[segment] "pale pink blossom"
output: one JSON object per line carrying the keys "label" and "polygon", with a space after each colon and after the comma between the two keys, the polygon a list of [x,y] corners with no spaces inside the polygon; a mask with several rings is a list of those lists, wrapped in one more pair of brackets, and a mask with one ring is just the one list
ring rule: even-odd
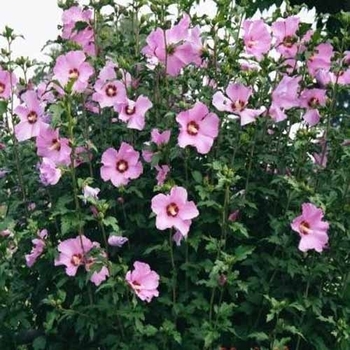
{"label": "pale pink blossom", "polygon": [[322,89],[318,89],[314,88],[315,89],[304,89],[300,96],[300,106],[307,109],[306,113],[303,116],[303,120],[311,126],[315,125],[319,122],[320,118],[319,112],[317,108],[326,104],[326,90]]}
{"label": "pale pink blossom", "polygon": [[104,181],[111,181],[114,186],[119,187],[128,184],[131,179],[135,179],[139,177],[143,171],[143,168],[139,158],[140,157],[139,152],[135,151],[132,146],[127,143],[123,142],[122,143],[119,150],[113,148],[109,148],[103,153],[102,158],[101,176]]}
{"label": "pale pink blossom", "polygon": [[[94,32],[93,28],[91,24],[93,19],[91,10],[84,10],[77,6],[72,6],[72,7],[64,11],[62,16],[63,28],[62,34],[62,38],[70,40],[80,45],[85,52],[90,55],[96,55],[96,50],[94,42]],[[81,24],[85,24],[85,28],[79,30],[75,29],[78,22]]]}
{"label": "pale pink blossom", "polygon": [[276,50],[280,53],[286,58],[294,58],[298,51],[298,38],[296,35],[299,25],[300,19],[296,16],[292,16],[284,19],[279,19],[272,24],[272,33],[275,38],[276,42],[275,41]]}
{"label": "pale pink blossom", "polygon": [[86,185],[84,186],[83,187],[83,191],[84,203],[86,203],[89,198],[92,199],[98,200],[98,195],[100,191],[100,189],[99,188],[95,188],[88,186],[90,185]]}
{"label": "pale pink blossom", "polygon": [[180,246],[183,239],[186,239],[187,236],[183,236],[180,231],[176,230],[176,231],[172,237],[172,240],[177,244],[175,245]]}
{"label": "pale pink blossom", "polygon": [[94,71],[92,67],[89,63],[85,61],[86,57],[83,51],[71,51],[63,55],[61,55],[56,59],[56,63],[53,69],[54,75],[54,79],[58,80],[62,87],[66,87],[68,83],[72,83],[72,91],[74,92],[81,93],[85,91],[88,85],[89,78],[91,77]]}
{"label": "pale pink blossom", "polygon": [[[55,260],[54,264],[57,266],[63,265],[66,267],[65,271],[68,276],[75,276],[79,267],[84,266],[86,271],[90,271],[91,267],[96,263],[96,258],[89,255],[90,251],[94,248],[96,249],[100,249],[99,243],[93,242],[89,239],[83,235],[82,235],[75,238],[71,238],[61,242],[58,246],[59,256]],[[91,275],[90,280],[92,282],[97,286],[109,276],[109,271],[106,266],[102,266],[100,270],[95,272]],[[101,251],[99,256],[105,257],[105,253]]]}
{"label": "pale pink blossom", "polygon": [[176,120],[180,125],[180,132],[178,138],[178,143],[181,148],[184,148],[189,145],[195,147],[200,154],[207,154],[210,150],[214,141],[218,134],[220,121],[218,117],[215,113],[210,113],[206,105],[201,102],[197,102],[191,109],[181,112],[177,115]]}
{"label": "pale pink blossom", "polygon": [[153,156],[155,153],[150,150],[144,149],[146,150],[142,150],[142,158],[143,158],[145,162],[150,163],[151,163]]}
{"label": "pale pink blossom", "polygon": [[116,109],[119,114],[119,119],[127,123],[127,127],[133,129],[139,130],[143,130],[145,126],[145,117],[146,113],[153,105],[149,98],[142,95],[135,101],[127,99],[125,103],[117,104]]}
{"label": "pale pink blossom", "polygon": [[329,223],[322,220],[324,215],[322,209],[318,208],[312,203],[303,203],[302,206],[302,214],[293,220],[291,227],[295,232],[299,233],[300,237],[299,250],[305,252],[311,249],[313,249],[321,253],[326,246],[328,242],[328,236],[327,232],[329,228]]}
{"label": "pale pink blossom", "polygon": [[51,159],[47,158],[43,158],[39,168],[40,172],[40,179],[42,183],[44,186],[53,185],[57,184],[61,177],[62,173],[60,169],[56,167],[56,165]]}
{"label": "pale pink blossom", "polygon": [[240,117],[241,126],[254,122],[257,116],[261,115],[265,110],[264,106],[259,109],[253,109],[247,108],[249,99],[252,94],[252,87],[247,87],[240,83],[230,83],[226,89],[227,98],[222,92],[216,92],[213,96],[212,102],[215,107],[220,111],[224,111],[232,113]]}
{"label": "pale pink blossom", "polygon": [[14,112],[20,117],[20,121],[15,127],[15,134],[18,141],[24,141],[29,139],[33,137],[37,137],[41,129],[44,129],[48,127],[48,125],[44,120],[44,110],[39,101],[35,92],[31,90],[29,90],[22,94],[21,98],[25,104],[17,107]]}
{"label": "pale pink blossom", "polygon": [[185,188],[176,186],[173,187],[168,195],[159,194],[153,197],[151,205],[152,210],[156,215],[156,227],[160,230],[165,230],[173,227],[181,232],[182,236],[187,236],[193,219],[199,215],[195,202],[187,200],[187,192]]}
{"label": "pale pink blossom", "polygon": [[151,134],[151,141],[155,143],[158,147],[164,145],[165,145],[169,142],[171,134],[171,132],[170,130],[166,130],[162,132],[157,129],[152,129]]}
{"label": "pale pink blossom", "polygon": [[26,263],[28,267],[32,267],[38,258],[40,257],[44,250],[46,246],[46,242],[45,241],[47,237],[48,233],[46,229],[43,230],[38,232],[37,235],[39,237],[32,240],[33,246],[31,253],[26,255],[25,256]]}
{"label": "pale pink blossom", "polygon": [[122,247],[128,240],[128,238],[126,237],[114,235],[110,235],[108,239],[108,244],[112,246],[118,247]]}
{"label": "pale pink blossom", "polygon": [[10,73],[10,72],[3,70],[0,66],[0,99],[3,99],[8,100],[11,95],[12,91],[17,83],[17,79],[14,73]]}
{"label": "pale pink blossom", "polygon": [[165,165],[159,166],[158,165],[154,167],[157,171],[158,172],[156,177],[157,181],[157,185],[159,186],[163,185],[168,174],[170,170],[170,167],[167,165]]}
{"label": "pale pink blossom", "polygon": [[149,265],[140,261],[136,261],[133,265],[135,269],[127,272],[125,279],[129,285],[140,299],[144,301],[150,302],[154,297],[158,297],[159,293],[157,289],[159,285],[159,275],[154,271],[152,271]]}
{"label": "pale pink blossom", "polygon": [[142,50],[142,53],[155,65],[161,63],[166,69],[166,73],[172,76],[177,76],[183,68],[191,63],[198,65],[201,65],[201,53],[202,47],[199,28],[197,27],[190,29],[190,18],[186,13],[178,24],[169,29],[165,30],[158,28],[151,32],[146,40],[147,44]]}
{"label": "pale pink blossom", "polygon": [[334,54],[333,47],[330,43],[321,43],[315,48],[315,52],[311,55],[307,62],[307,67],[309,72],[311,76],[315,77],[319,70],[323,70],[328,73],[331,67],[331,60]]}
{"label": "pale pink blossom", "polygon": [[269,52],[271,45],[271,40],[272,40],[269,28],[264,22],[264,21],[260,19],[258,20],[245,20],[243,23],[244,36],[243,34],[244,48],[246,53],[254,56],[259,62],[263,57],[263,55]]}
{"label": "pale pink blossom", "polygon": [[109,277],[109,271],[107,267],[106,266],[102,266],[100,270],[98,271],[93,272],[93,273],[90,278],[90,281],[96,285],[97,286],[98,286]]}
{"label": "pale pink blossom", "polygon": [[36,139],[37,153],[39,156],[48,158],[52,160],[56,165],[69,165],[71,162],[70,156],[72,151],[71,147],[69,145],[69,140],[65,138],[60,138],[58,129],[54,130],[50,128],[41,128],[39,133]]}
{"label": "pale pink blossom", "polygon": [[269,110],[269,114],[275,122],[279,122],[288,118],[284,111],[299,106],[299,96],[298,98],[299,83],[302,77],[298,76],[294,77],[284,76],[272,93],[272,104]]}

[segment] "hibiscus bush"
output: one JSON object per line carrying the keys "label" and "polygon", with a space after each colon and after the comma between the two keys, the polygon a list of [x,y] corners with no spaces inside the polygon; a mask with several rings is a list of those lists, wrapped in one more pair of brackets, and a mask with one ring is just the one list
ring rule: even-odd
{"label": "hibiscus bush", "polygon": [[288,3],[255,13],[255,3],[230,1],[182,1],[135,0],[129,3],[109,0],[83,2],[61,1],[62,19],[60,36],[49,43],[50,61],[44,64],[12,55],[12,43],[20,39],[14,30],[4,27],[0,66],[0,250],[0,349],[219,349],[254,350],[350,349],[350,130],[349,107],[350,61],[349,13],[340,13],[332,19],[339,25],[334,38],[326,31],[327,19],[303,7],[291,7]]}

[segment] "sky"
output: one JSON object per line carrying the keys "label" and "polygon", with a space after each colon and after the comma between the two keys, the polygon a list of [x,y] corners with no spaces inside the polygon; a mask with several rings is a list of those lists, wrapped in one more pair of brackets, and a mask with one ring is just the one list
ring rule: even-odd
{"label": "sky", "polygon": [[[13,47],[14,57],[27,56],[32,59],[35,58],[41,60],[45,59],[45,55],[40,52],[47,40],[55,39],[59,32],[57,28],[61,21],[61,15],[62,11],[57,7],[57,0],[2,0],[3,4],[0,11],[0,32],[3,32],[5,25],[12,28],[16,34],[22,34],[26,40],[19,38],[14,42]],[[3,47],[3,42],[0,42],[0,47]]]}

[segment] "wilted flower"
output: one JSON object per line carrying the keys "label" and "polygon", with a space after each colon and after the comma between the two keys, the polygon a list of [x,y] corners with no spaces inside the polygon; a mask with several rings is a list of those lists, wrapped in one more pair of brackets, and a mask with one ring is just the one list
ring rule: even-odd
{"label": "wilted flower", "polygon": [[45,229],[37,233],[38,238],[36,238],[32,240],[33,246],[31,253],[26,255],[25,256],[26,263],[28,267],[32,267],[36,261],[44,251],[46,244],[45,240],[46,240],[48,233],[46,229]]}
{"label": "wilted flower", "polygon": [[44,186],[53,185],[57,184],[60,179],[62,174],[60,169],[56,167],[56,165],[51,159],[47,158],[43,158],[42,162],[40,165],[40,179]]}
{"label": "wilted flower", "polygon": [[114,235],[111,235],[108,239],[108,244],[112,246],[121,247],[128,241],[128,238],[126,237]]}
{"label": "wilted flower", "polygon": [[170,139],[171,132],[170,130],[166,130],[162,132],[161,132],[157,129],[153,129],[151,132],[151,141],[158,145],[159,146],[164,145],[168,143]]}
{"label": "wilted flower", "polygon": [[98,199],[98,195],[100,191],[100,189],[98,188],[94,188],[87,185],[86,184],[83,188],[84,203],[85,202],[86,204],[87,199],[90,198],[94,199]]}
{"label": "wilted flower", "polygon": [[159,186],[163,185],[168,173],[169,173],[170,169],[171,168],[167,165],[165,165],[159,166],[158,165],[154,167],[158,172],[156,177],[157,181],[157,185]]}

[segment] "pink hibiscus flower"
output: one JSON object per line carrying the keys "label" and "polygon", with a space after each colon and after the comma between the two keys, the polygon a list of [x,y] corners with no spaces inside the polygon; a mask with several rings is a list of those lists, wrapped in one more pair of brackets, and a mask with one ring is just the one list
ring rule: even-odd
{"label": "pink hibiscus flower", "polygon": [[33,246],[31,253],[26,255],[25,256],[26,263],[28,267],[32,267],[36,261],[40,256],[43,252],[46,246],[46,242],[45,241],[47,237],[48,233],[46,229],[43,230],[37,233],[38,238],[36,238],[32,240]]}
{"label": "pink hibiscus flower", "polygon": [[202,46],[198,27],[190,29],[190,18],[186,13],[178,24],[169,29],[165,30],[158,28],[150,33],[146,40],[147,44],[142,50],[143,55],[144,53],[156,66],[160,61],[166,68],[166,73],[172,76],[176,76],[180,73],[181,69],[191,63],[198,65],[201,65],[201,54]]}
{"label": "pink hibiscus flower", "polygon": [[291,224],[291,228],[300,235],[301,238],[298,249],[304,252],[313,249],[320,253],[324,249],[328,242],[328,236],[327,232],[329,228],[329,223],[325,221],[322,221],[324,215],[323,211],[311,203],[303,203],[302,206],[302,214],[293,220]]}
{"label": "pink hibiscus flower", "polygon": [[127,127],[131,129],[143,130],[145,126],[145,114],[153,105],[149,98],[142,95],[141,94],[135,102],[131,100],[127,99],[126,103],[120,104],[116,106],[116,109],[119,114],[119,119],[127,123]]}
{"label": "pink hibiscus flower", "polygon": [[94,86],[95,91],[92,96],[92,101],[98,102],[101,108],[110,107],[115,107],[115,111],[118,104],[123,104],[127,103],[127,98],[125,84],[121,81],[117,80],[116,69],[117,69],[117,65],[109,61],[103,69],[102,69]]}
{"label": "pink hibiscus flower", "polygon": [[200,154],[207,154],[210,150],[213,144],[214,140],[217,136],[219,131],[219,125],[220,121],[217,115],[213,113],[209,113],[207,106],[201,102],[196,102],[193,108],[179,113],[176,118],[176,120],[180,125],[180,133],[178,137],[178,143],[181,148],[184,148],[189,145],[194,146]]}
{"label": "pink hibiscus flower", "polygon": [[328,73],[331,67],[331,60],[334,54],[333,47],[330,43],[323,43],[318,45],[315,49],[315,53],[308,59],[307,64],[308,70],[311,76],[315,77],[320,69]]}
{"label": "pink hibiscus flower", "polygon": [[[72,7],[64,11],[62,17],[63,27],[62,38],[70,40],[80,45],[85,52],[90,55],[96,55],[96,50],[94,42],[94,33],[93,28],[91,24],[92,20],[92,14],[93,14],[91,10],[84,10],[77,6],[72,6]],[[83,23],[87,26],[79,31],[75,29],[77,22]]]}
{"label": "pink hibiscus flower", "polygon": [[143,171],[142,163],[139,160],[139,152],[135,151],[133,147],[127,143],[123,142],[122,143],[119,150],[112,148],[107,149],[102,156],[102,161],[103,165],[101,168],[101,176],[104,181],[110,180],[114,186],[118,187],[123,185],[127,185],[131,179],[135,179],[139,177]]}
{"label": "pink hibiscus flower", "polygon": [[239,116],[241,121],[241,126],[248,124],[255,121],[256,117],[262,114],[266,110],[262,106],[259,110],[247,108],[249,98],[252,94],[252,89],[250,86],[249,88],[239,83],[230,83],[226,89],[227,98],[222,92],[216,92],[213,96],[212,102],[215,107],[220,111],[224,111],[232,113]]}
{"label": "pink hibiscus flower", "polygon": [[156,272],[151,270],[150,266],[146,263],[137,261],[133,264],[134,270],[127,272],[125,279],[129,285],[140,299],[144,301],[150,302],[153,297],[158,297],[159,293],[157,289],[159,285],[159,276]]}
{"label": "pink hibiscus flower", "polygon": [[319,106],[324,106],[326,103],[326,90],[320,89],[306,89],[302,91],[300,98],[300,106],[307,109],[306,113],[303,116],[303,120],[311,126],[315,125],[319,122],[320,118],[319,112],[317,108]]}
{"label": "pink hibiscus flower", "polygon": [[60,138],[58,129],[54,130],[50,128],[41,129],[37,138],[36,137],[37,154],[42,157],[50,158],[56,165],[69,165],[71,161],[70,156],[72,150],[69,144],[69,140],[65,138]]}
{"label": "pink hibiscus flower", "polygon": [[292,16],[285,19],[280,19],[272,24],[272,29],[273,35],[277,41],[275,43],[277,51],[282,54],[286,58],[294,58],[298,51],[298,38],[296,35],[299,25],[300,19],[296,16]]}
{"label": "pink hibiscus flower", "polygon": [[15,134],[18,141],[22,141],[27,140],[38,135],[41,129],[46,129],[49,125],[44,122],[45,115],[44,114],[44,110],[40,104],[40,103],[35,92],[31,90],[29,90],[22,94],[21,98],[25,104],[17,107],[14,112],[20,117],[20,123],[15,126]]}
{"label": "pink hibiscus flower", "polygon": [[83,235],[75,238],[71,238],[61,242],[58,246],[58,250],[60,253],[59,257],[55,261],[55,266],[66,265],[66,274],[69,276],[75,276],[80,265],[85,265],[86,261],[86,254],[94,247],[93,243]]}
{"label": "pink hibiscus flower", "polygon": [[42,183],[44,186],[53,185],[57,184],[61,177],[62,173],[60,169],[55,167],[57,166],[56,165],[51,159],[47,158],[43,158],[42,162],[39,169],[40,171],[40,179]]}
{"label": "pink hibiscus flower", "polygon": [[[79,267],[80,266],[84,266],[86,271],[89,271],[94,263],[96,263],[96,258],[90,257],[89,252],[94,248],[100,248],[99,243],[93,242],[83,235],[75,238],[68,239],[62,242],[58,245],[59,257],[54,261],[55,266],[65,265],[66,267],[65,271],[68,276],[75,276]],[[100,270],[95,272],[91,275],[90,280],[92,282],[97,286],[109,276],[109,271],[106,266],[102,266]],[[106,256],[102,251],[101,256]]]}
{"label": "pink hibiscus flower", "polygon": [[283,111],[299,106],[299,100],[298,96],[299,82],[302,78],[300,76],[294,77],[284,76],[272,93],[272,104],[269,111],[270,115],[275,122],[279,122],[284,120],[288,117]]}
{"label": "pink hibiscus flower", "polygon": [[168,143],[170,139],[171,133],[171,131],[170,130],[166,130],[163,132],[162,132],[157,129],[152,129],[151,134],[151,141],[155,143],[158,147],[162,145],[164,145]]}
{"label": "pink hibiscus flower", "polygon": [[[3,70],[0,66],[0,98],[7,100],[10,96],[13,88],[17,83],[17,79],[14,73],[10,73],[10,72]],[[11,87],[12,84],[12,89]]]}
{"label": "pink hibiscus flower", "polygon": [[60,84],[64,87],[70,82],[74,82],[72,86],[72,89],[74,92],[81,93],[85,91],[88,85],[88,81],[94,72],[92,67],[87,61],[85,63],[86,57],[83,51],[71,51],[66,54],[61,55],[57,58],[56,63],[53,69],[54,75],[54,79],[58,80]]}
{"label": "pink hibiscus flower", "polygon": [[160,230],[164,230],[173,227],[180,231],[183,236],[186,237],[188,233],[193,219],[199,215],[195,202],[187,200],[187,193],[186,188],[174,186],[171,190],[169,195],[159,194],[153,197],[151,205],[152,211],[157,215],[156,220],[156,227]]}
{"label": "pink hibiscus flower", "polygon": [[269,27],[265,24],[263,20],[245,20],[243,24],[244,33],[243,38],[246,53],[252,55],[259,61],[263,58],[263,55],[267,53],[270,49],[271,45],[271,41],[272,39],[270,34]]}

